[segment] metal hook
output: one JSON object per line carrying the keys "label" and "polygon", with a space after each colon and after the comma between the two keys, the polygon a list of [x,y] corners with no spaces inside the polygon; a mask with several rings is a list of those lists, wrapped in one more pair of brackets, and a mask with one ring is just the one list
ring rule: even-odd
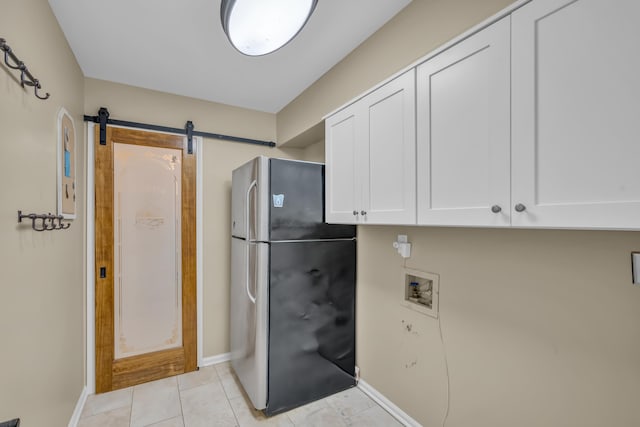
{"label": "metal hook", "polygon": [[21,66],[25,65],[21,62],[23,61],[16,62],[16,64],[15,66],[11,64],[10,63],[8,60],[11,56],[12,49],[8,48],[7,49],[5,52],[5,62],[8,67],[12,69],[21,69]]}
{"label": "metal hook", "polygon": [[[29,218],[32,222],[32,229],[39,232],[53,230],[62,230],[70,228],[71,223],[63,223],[64,217],[63,215],[54,215],[50,213],[46,214],[22,214],[22,211],[18,210],[18,223],[22,223],[23,218]],[[38,220],[40,220],[40,226],[38,226]]]}
{"label": "metal hook", "polygon": [[42,87],[39,81],[32,74],[24,63],[13,53],[11,48],[6,44],[6,40],[4,38],[0,38],[0,48],[4,53],[4,61],[6,66],[11,69],[20,70],[20,83],[23,88],[26,86],[34,87],[34,94],[38,99],[45,100],[49,98],[51,94],[47,93],[43,96],[38,92],[42,89]]}
{"label": "metal hook", "polygon": [[19,68],[21,71],[21,75],[20,79],[21,81],[21,85],[24,89],[25,85],[30,86],[34,86],[34,83],[28,78],[29,76],[28,70],[26,66],[23,62],[20,62],[20,64]]}
{"label": "metal hook", "polygon": [[51,215],[50,222],[51,220],[52,229],[55,230],[59,230],[61,229],[60,218],[58,215]]}
{"label": "metal hook", "polygon": [[50,96],[51,95],[47,92],[44,97],[43,97],[38,94],[38,90],[41,89],[41,85],[38,80],[39,79],[35,79],[34,82],[35,82],[34,89],[34,93],[36,97],[42,100],[45,100],[49,98]]}
{"label": "metal hook", "polygon": [[20,67],[22,63],[21,61],[16,61],[15,64],[17,65],[13,65],[9,62],[9,58],[12,58],[12,49],[6,44],[4,39],[0,39],[0,49],[4,51],[4,61],[7,67],[11,68],[12,69],[20,69]]}
{"label": "metal hook", "polygon": [[61,214],[58,218],[59,226],[61,227],[57,228],[61,230],[67,229],[69,228],[71,224],[69,223],[63,223],[62,221],[64,218]]}
{"label": "metal hook", "polygon": [[[55,222],[54,223],[55,217],[50,213],[44,217],[43,220],[43,224],[46,230],[54,230],[56,229]],[[49,225],[46,224],[47,219],[49,221]]]}
{"label": "metal hook", "polygon": [[[40,232],[45,231],[49,228],[46,227],[45,221],[45,217],[33,214],[30,214],[29,217],[31,217],[32,221],[32,226],[33,230]],[[37,219],[41,219],[41,226],[39,229],[37,226]]]}

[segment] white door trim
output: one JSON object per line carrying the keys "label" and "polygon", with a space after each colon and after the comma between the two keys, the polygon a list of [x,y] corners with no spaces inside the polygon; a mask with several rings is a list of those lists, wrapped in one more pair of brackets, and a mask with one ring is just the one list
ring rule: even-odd
{"label": "white door trim", "polygon": [[94,185],[95,169],[94,144],[95,123],[88,123],[87,129],[86,188],[86,271],[86,343],[86,390],[88,394],[95,394],[95,288],[95,205],[95,189]]}
{"label": "white door trim", "polygon": [[[94,185],[95,169],[94,142],[95,124],[90,122],[87,127],[86,172],[86,306],[86,388],[87,394],[95,394],[95,274],[95,190]],[[196,157],[196,282],[197,308],[197,367],[203,366],[203,279],[203,175],[202,137],[194,137],[194,150]]]}

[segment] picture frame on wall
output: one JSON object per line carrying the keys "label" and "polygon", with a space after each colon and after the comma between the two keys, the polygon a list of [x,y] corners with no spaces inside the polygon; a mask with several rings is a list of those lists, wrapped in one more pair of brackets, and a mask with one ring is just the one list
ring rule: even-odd
{"label": "picture frame on wall", "polygon": [[58,140],[57,147],[57,214],[62,216],[65,219],[76,219],[76,193],[77,189],[76,174],[76,136],[74,120],[65,108],[61,108],[58,114],[57,121],[57,136]]}

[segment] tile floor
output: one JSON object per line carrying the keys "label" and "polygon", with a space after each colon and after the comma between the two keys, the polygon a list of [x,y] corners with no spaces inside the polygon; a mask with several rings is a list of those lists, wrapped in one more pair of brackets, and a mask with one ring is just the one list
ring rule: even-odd
{"label": "tile floor", "polygon": [[161,427],[234,427],[268,426],[287,427],[330,427],[334,426],[379,427],[398,427],[402,425],[356,387],[273,417],[267,418],[260,412],[253,409],[228,363],[223,363],[190,373],[99,395],[88,396],[78,427],[142,427],[146,426]]}

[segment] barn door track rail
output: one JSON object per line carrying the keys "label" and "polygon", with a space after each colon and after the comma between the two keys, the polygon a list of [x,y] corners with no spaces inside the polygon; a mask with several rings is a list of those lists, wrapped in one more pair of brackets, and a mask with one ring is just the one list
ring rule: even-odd
{"label": "barn door track rail", "polygon": [[183,134],[187,136],[188,144],[188,154],[193,154],[193,136],[198,136],[234,142],[253,144],[274,147],[276,146],[275,142],[226,135],[199,131],[194,130],[194,126],[192,121],[187,121],[183,129],[143,123],[110,119],[110,114],[107,108],[101,106],[97,116],[92,116],[84,115],[84,121],[96,123],[100,125],[100,145],[106,145],[106,126],[111,125],[157,131],[178,134]]}
{"label": "barn door track rail", "polygon": [[23,88],[26,86],[34,87],[34,94],[38,99],[45,100],[49,98],[51,94],[47,93],[43,96],[39,95],[39,91],[42,87],[38,79],[33,76],[23,61],[19,60],[7,43],[4,38],[0,38],[0,50],[4,52],[4,63],[8,68],[20,71],[20,83]]}

